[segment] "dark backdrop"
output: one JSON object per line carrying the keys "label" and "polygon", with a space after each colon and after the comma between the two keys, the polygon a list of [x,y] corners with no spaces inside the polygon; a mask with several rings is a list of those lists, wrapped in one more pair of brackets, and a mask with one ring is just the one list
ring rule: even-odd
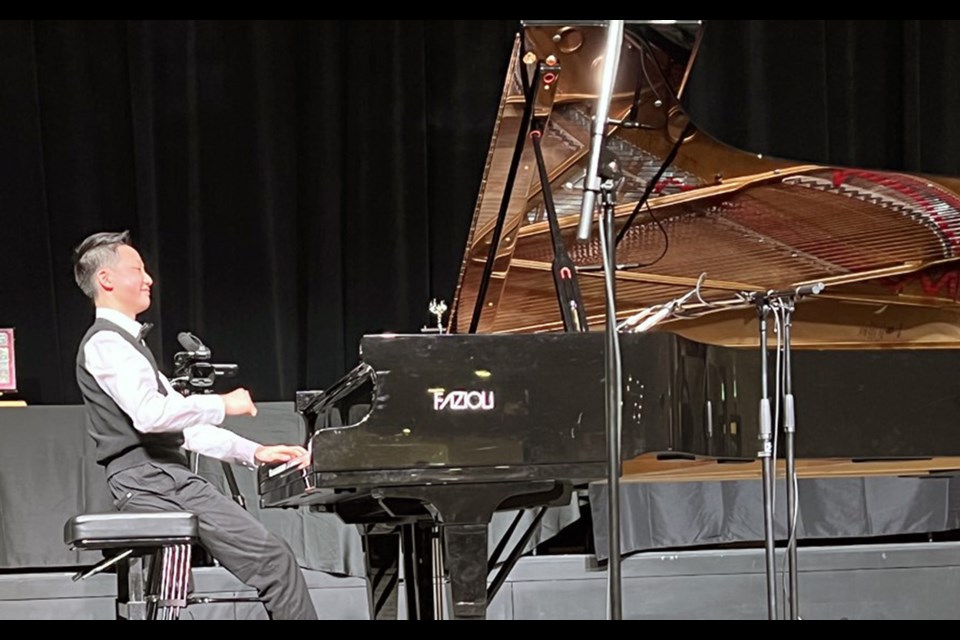
{"label": "dark backdrop", "polygon": [[[0,22],[0,326],[16,326],[21,395],[33,405],[79,402],[73,371],[76,346],[91,317],[92,309],[71,280],[71,251],[89,232],[129,229],[156,280],[153,308],[144,316],[158,325],[150,339],[164,363],[171,363],[178,331],[193,331],[212,347],[216,361],[240,363],[240,379],[259,400],[290,400],[297,389],[328,386],[356,363],[358,339],[366,332],[420,330],[431,298],[452,298],[518,20],[423,21],[8,21]],[[688,94],[688,108],[702,128],[739,148],[801,160],[960,175],[960,46],[960,27],[951,21],[805,21],[707,21],[704,45]]]}

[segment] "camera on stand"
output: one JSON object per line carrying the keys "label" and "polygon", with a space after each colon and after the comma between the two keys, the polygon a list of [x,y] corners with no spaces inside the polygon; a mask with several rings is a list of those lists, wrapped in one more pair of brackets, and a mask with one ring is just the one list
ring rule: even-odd
{"label": "camera on stand", "polygon": [[178,336],[178,341],[185,350],[175,354],[174,361],[174,372],[170,382],[174,389],[183,395],[206,394],[213,393],[214,385],[219,377],[235,377],[238,369],[237,364],[215,364],[210,362],[212,355],[210,349],[191,333],[181,332]]}
{"label": "camera on stand", "polygon": [[[171,386],[183,396],[214,393],[214,385],[219,377],[235,377],[239,366],[235,364],[215,364],[210,362],[212,355],[211,350],[192,334],[187,332],[180,332],[177,338],[184,350],[175,354],[173,375],[170,379]],[[246,500],[239,488],[231,466],[228,462],[221,461],[222,468],[233,499],[242,507],[246,508]],[[198,473],[198,457],[194,454],[191,466],[194,473]]]}

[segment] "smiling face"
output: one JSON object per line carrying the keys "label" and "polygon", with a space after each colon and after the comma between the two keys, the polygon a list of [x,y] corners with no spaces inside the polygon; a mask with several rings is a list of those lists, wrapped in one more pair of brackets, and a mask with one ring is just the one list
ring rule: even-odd
{"label": "smiling face", "polygon": [[103,266],[95,275],[98,287],[97,304],[115,309],[133,318],[149,308],[151,301],[151,289],[154,281],[147,272],[139,252],[129,245],[121,245],[116,248],[116,259],[109,264]]}

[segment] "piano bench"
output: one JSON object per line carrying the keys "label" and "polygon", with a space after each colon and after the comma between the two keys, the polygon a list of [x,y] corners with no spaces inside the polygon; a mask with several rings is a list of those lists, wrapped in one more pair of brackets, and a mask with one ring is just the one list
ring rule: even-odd
{"label": "piano bench", "polygon": [[[77,581],[96,574],[116,564],[117,584],[116,614],[118,619],[135,620],[162,619],[179,619],[181,609],[189,605],[188,594],[191,571],[191,546],[199,541],[197,516],[187,512],[157,512],[153,513],[114,513],[77,515],[66,522],[64,529],[64,541],[72,550],[101,550],[105,556],[104,560],[88,570],[77,573],[72,580]],[[148,577],[145,582],[143,568],[149,567]]]}

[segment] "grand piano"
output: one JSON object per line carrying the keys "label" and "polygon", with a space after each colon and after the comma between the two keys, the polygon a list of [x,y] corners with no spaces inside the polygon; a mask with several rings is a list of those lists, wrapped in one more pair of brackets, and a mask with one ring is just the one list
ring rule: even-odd
{"label": "grand piano", "polygon": [[[958,249],[960,245],[960,181],[948,178],[805,164],[767,158],[728,147],[697,128],[681,106],[705,26],[697,21],[627,21],[611,104],[607,148],[619,167],[612,211],[616,237],[616,315],[622,359],[622,466],[646,459],[757,460],[760,428],[757,409],[763,397],[756,294],[816,287],[817,295],[798,300],[792,323],[792,375],[803,433],[795,444],[798,459],[921,460],[960,454],[960,378],[954,374],[960,340]],[[257,484],[262,506],[327,511],[363,528],[374,618],[389,615],[402,569],[409,618],[436,617],[436,581],[449,583],[451,616],[479,619],[524,547],[489,549],[489,525],[493,513],[567,504],[574,489],[607,476],[604,339],[606,308],[599,224],[587,243],[575,239],[606,34],[605,21],[525,21],[516,37],[453,304],[438,331],[412,335],[368,335],[360,341],[360,364],[330,389],[297,393],[297,408],[306,423],[309,460],[260,468]]]}

